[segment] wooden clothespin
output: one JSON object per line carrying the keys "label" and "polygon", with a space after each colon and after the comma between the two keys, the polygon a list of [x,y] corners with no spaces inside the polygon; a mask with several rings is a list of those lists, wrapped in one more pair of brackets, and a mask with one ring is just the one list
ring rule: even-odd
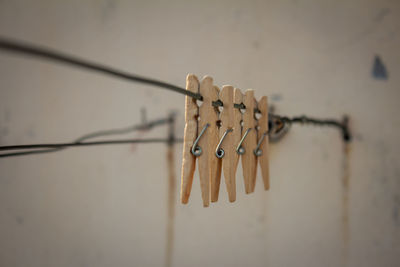
{"label": "wooden clothespin", "polygon": [[[180,194],[181,202],[184,204],[188,203],[189,198],[192,186],[194,173],[195,169],[195,165],[196,157],[191,152],[193,144],[197,137],[198,131],[198,123],[197,119],[199,115],[199,109],[196,103],[196,99],[186,95],[185,104],[185,125],[184,134],[183,153],[183,157],[181,175],[181,196]],[[199,82],[196,76],[192,74],[189,74],[186,79],[186,90],[190,91],[194,93],[199,93]]]}
{"label": "wooden clothespin", "polygon": [[217,201],[218,195],[221,171],[221,164],[216,160],[215,151],[218,140],[218,130],[217,128],[218,114],[216,110],[213,106],[213,102],[218,100],[219,88],[213,85],[213,80],[210,76],[205,76],[199,85],[197,77],[193,75],[188,75],[187,80],[186,89],[196,93],[200,93],[204,99],[202,105],[198,107],[195,100],[187,95],[186,99],[184,144],[181,185],[181,203],[187,203],[189,198],[193,179],[196,158],[198,158],[199,172],[203,203],[205,207],[209,206],[211,191],[211,201]]}
{"label": "wooden clothespin", "polygon": [[218,100],[219,88],[213,85],[213,79],[206,75],[201,82],[200,87],[200,93],[203,97],[203,102],[200,108],[200,112],[199,129],[206,129],[199,140],[198,144],[203,150],[202,156],[201,154],[198,159],[199,165],[199,174],[202,187],[203,204],[205,207],[209,206],[209,193],[207,190],[211,192],[211,201],[215,203],[218,199],[218,195],[221,173],[221,162],[217,160],[215,153],[215,149],[217,145],[219,136],[217,124],[218,120],[218,114],[216,109],[213,105],[213,102]]}
{"label": "wooden clothespin", "polygon": [[223,109],[220,115],[221,125],[219,132],[219,142],[216,149],[216,155],[220,162],[222,160],[222,167],[225,179],[225,182],[228,194],[229,201],[233,203],[236,199],[236,172],[238,163],[239,155],[236,151],[236,147],[241,137],[241,128],[240,124],[242,117],[240,110],[234,108],[234,99],[240,103],[242,103],[242,95],[239,89],[235,89],[231,86],[225,85],[220,93],[220,99],[223,103]]}
{"label": "wooden clothespin", "polygon": [[241,155],[244,180],[245,188],[245,192],[248,194],[253,192],[255,187],[256,174],[257,170],[257,159],[254,153],[254,150],[257,144],[257,138],[256,123],[254,115],[254,111],[256,104],[254,97],[254,90],[246,90],[243,103],[246,107],[245,111],[243,115],[243,127],[242,131],[243,133],[237,151]]}

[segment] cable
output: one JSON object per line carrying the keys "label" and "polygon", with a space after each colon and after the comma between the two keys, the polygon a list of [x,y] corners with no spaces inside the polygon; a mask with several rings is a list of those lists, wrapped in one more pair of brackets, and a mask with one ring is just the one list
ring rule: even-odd
{"label": "cable", "polygon": [[126,79],[132,81],[156,86],[174,91],[194,98],[202,101],[200,94],[196,94],[178,86],[168,83],[126,72],[96,63],[88,61],[47,48],[37,46],[9,40],[0,37],[0,48],[7,51],[17,53],[38,57],[74,66],[83,68],[119,78]]}
{"label": "cable", "polygon": [[[135,125],[123,128],[114,129],[98,131],[92,133],[86,134],[76,139],[74,143],[82,142],[86,140],[102,136],[122,134],[126,134],[132,132],[136,130],[149,130],[154,127],[160,125],[168,123],[172,123],[172,118],[164,118],[137,125]],[[66,148],[67,147],[60,147],[56,148],[38,150],[36,149],[32,151],[16,152],[12,153],[0,154],[0,158],[1,157],[22,156],[27,155],[47,153],[56,152]],[[1,149],[3,147],[0,147],[0,151]]]}
{"label": "cable", "polygon": [[[0,49],[15,53],[28,55],[55,61],[61,63],[83,68],[89,70],[96,71],[100,73],[136,82],[152,85],[163,88],[192,97],[198,100],[202,100],[204,98],[198,93],[194,93],[178,86],[172,84],[130,73],[100,64],[88,61],[47,48],[37,46],[16,41],[9,40],[0,37]],[[322,120],[310,118],[305,116],[299,117],[295,117],[291,119],[283,116],[273,115],[273,117],[283,123],[309,123],[321,125],[327,125],[336,127],[342,130],[343,134],[343,138],[346,142],[351,140],[351,135],[347,123],[342,123],[335,120]],[[223,103],[220,99],[212,103],[214,107],[223,106]],[[235,103],[234,108],[244,109],[247,107],[242,103]],[[259,110],[255,108],[255,112],[259,112]],[[45,151],[39,152],[44,154]],[[48,150],[47,152],[53,152]]]}
{"label": "cable", "polygon": [[63,149],[64,148],[57,148],[53,149],[46,149],[40,150],[28,151],[20,152],[8,153],[0,154],[0,158],[8,157],[12,157],[28,155],[37,154],[47,153],[56,152]]}
{"label": "cable", "polygon": [[[0,37],[0,49],[15,53],[26,54],[24,55],[34,56],[74,66],[83,68],[119,78],[141,83],[148,84],[167,89],[192,97],[198,100],[203,100],[203,97],[198,93],[194,93],[183,88],[172,84],[130,73],[110,67],[78,58],[64,53],[47,48],[37,46],[16,41],[9,40]],[[222,100],[218,100],[211,103],[216,107],[223,106]],[[241,109],[245,109],[245,105],[242,103],[234,104],[235,107]]]}
{"label": "cable", "polygon": [[[55,152],[59,151],[68,147],[81,146],[87,146],[111,144],[141,143],[164,142],[169,143],[182,142],[182,139],[177,139],[170,137],[167,139],[142,139],[112,140],[93,142],[82,142],[85,140],[108,135],[123,134],[138,130],[150,129],[153,127],[167,123],[172,123],[175,118],[171,118],[154,120],[147,123],[116,129],[106,130],[90,133],[82,136],[71,143],[47,144],[33,144],[23,145],[1,146],[0,151],[11,150],[15,150],[36,149],[32,151],[14,152],[12,153],[0,154],[0,158],[5,157],[19,156]],[[277,119],[283,123],[295,124],[296,123],[307,124],[324,125],[337,127],[342,130],[344,141],[350,141],[351,137],[347,128],[348,119],[346,116],[341,124],[333,120],[324,120],[306,117],[306,116],[293,117],[291,118],[272,115],[274,119]],[[39,148],[49,148],[51,149],[36,150]]]}
{"label": "cable", "polygon": [[347,142],[351,141],[352,136],[351,135],[348,126],[348,120],[349,120],[347,116],[344,117],[343,122],[338,122],[337,120],[325,119],[320,119],[312,118],[305,116],[294,117],[290,118],[285,116],[272,115],[272,117],[278,120],[282,123],[299,124],[310,124],[322,126],[330,126],[339,128],[342,132],[342,136],[344,141]]}
{"label": "cable", "polygon": [[146,123],[138,125],[128,126],[130,127],[116,129],[106,130],[96,132],[87,134],[75,140],[77,141],[74,142],[81,142],[85,140],[94,138],[102,136],[124,134],[132,132],[136,130],[149,130],[154,127],[160,125],[168,123],[170,123],[171,119],[170,118],[166,118],[164,119],[160,119],[156,120]]}
{"label": "cable", "polygon": [[84,142],[76,143],[78,142],[64,143],[34,144],[20,145],[2,146],[0,147],[0,151],[11,150],[35,149],[40,148],[62,148],[66,147],[87,146],[100,145],[117,144],[140,143],[167,143],[171,140],[167,139],[154,138],[152,139],[133,139],[111,140],[96,141],[88,142]]}

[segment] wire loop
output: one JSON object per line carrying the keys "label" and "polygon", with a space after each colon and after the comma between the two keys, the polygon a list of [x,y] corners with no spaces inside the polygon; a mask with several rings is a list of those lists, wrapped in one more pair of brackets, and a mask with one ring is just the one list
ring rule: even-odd
{"label": "wire loop", "polygon": [[191,152],[193,155],[197,157],[201,155],[202,154],[202,150],[200,146],[198,146],[198,143],[201,137],[204,133],[206,130],[210,125],[208,122],[203,128],[198,136],[194,142],[192,147]]}
{"label": "wire loop", "polygon": [[251,129],[252,128],[248,128],[241,139],[236,149],[236,151],[239,155],[243,155],[245,153],[245,149],[246,148],[242,147],[242,144],[247,136]]}
{"label": "wire loop", "polygon": [[255,149],[254,148],[254,153],[257,157],[261,156],[263,152],[261,148],[260,150],[260,147],[263,141],[268,134],[268,131],[267,131],[265,132],[264,132],[259,141],[258,142],[258,143]]}
{"label": "wire loop", "polygon": [[220,159],[224,157],[225,153],[223,149],[221,147],[223,141],[228,133],[233,131],[233,129],[227,129],[224,133],[218,144],[215,152],[216,156],[216,157]]}

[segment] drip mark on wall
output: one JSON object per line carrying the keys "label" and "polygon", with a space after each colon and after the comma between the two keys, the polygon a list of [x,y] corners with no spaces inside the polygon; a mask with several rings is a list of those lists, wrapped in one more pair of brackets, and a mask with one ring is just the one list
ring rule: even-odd
{"label": "drip mark on wall", "polygon": [[397,193],[394,197],[394,203],[393,207],[392,216],[394,222],[396,226],[400,226],[400,197]]}
{"label": "drip mark on wall", "polygon": [[167,224],[166,247],[166,251],[165,266],[168,267],[172,266],[173,247],[174,239],[174,233],[175,211],[176,188],[175,173],[174,146],[175,134],[174,135],[175,121],[175,115],[171,113],[170,118],[171,120],[169,124],[169,138],[172,142],[168,143],[167,152],[167,157],[168,179],[167,206]]}
{"label": "drip mark on wall", "polygon": [[350,142],[344,142],[344,149],[343,161],[342,192],[342,228],[343,250],[343,266],[347,265],[348,255],[349,243],[350,239],[349,220],[349,196],[350,174],[349,158],[350,152]]}

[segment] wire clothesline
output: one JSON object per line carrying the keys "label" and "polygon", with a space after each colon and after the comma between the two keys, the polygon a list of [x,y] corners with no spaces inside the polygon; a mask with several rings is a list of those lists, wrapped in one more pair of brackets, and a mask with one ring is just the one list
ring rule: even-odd
{"label": "wire clothesline", "polygon": [[[0,49],[10,52],[32,56],[57,62],[97,72],[114,77],[128,80],[134,82],[142,83],[151,85],[183,94],[198,100],[204,99],[199,93],[194,93],[181,87],[165,82],[130,73],[107,66],[78,58],[55,50],[0,37]],[[303,116],[290,118],[285,116],[280,116],[272,113],[269,120],[272,125],[281,125],[297,123],[302,124],[311,124],[323,126],[330,126],[335,127],[341,130],[344,142],[350,141],[351,137],[346,117],[342,122],[337,120],[327,119],[319,119]],[[85,135],[71,143],[53,144],[40,144],[32,145],[12,146],[15,149],[25,149],[29,146],[35,146],[48,149],[44,150],[28,151],[4,154],[0,154],[0,157],[9,156],[27,155],[31,154],[40,153],[54,152],[69,146],[83,146],[82,140],[95,137],[98,133],[91,136]],[[223,106],[223,103],[220,99],[211,103],[216,107]],[[235,103],[234,107],[240,109],[246,109],[244,103]],[[101,142],[90,142],[90,145],[97,145],[106,144]],[[11,146],[3,146],[0,150],[5,150]],[[107,132],[103,132],[99,135],[107,135]],[[110,135],[116,132],[111,130]],[[254,112],[260,112],[256,108]],[[123,128],[120,132],[125,132]],[[86,141],[85,145],[89,145]]]}
{"label": "wire clothesline", "polygon": [[[53,143],[37,144],[19,145],[1,146],[0,151],[13,150],[33,149],[46,148],[62,148],[71,147],[86,146],[101,145],[118,144],[141,143],[167,143],[171,141],[171,140],[163,138],[152,138],[150,139],[133,139],[111,140],[94,141],[86,142],[81,142],[59,143]],[[182,139],[174,139],[173,142],[182,142]]]}
{"label": "wire clothesline", "polygon": [[[0,151],[21,150],[25,150],[29,149],[31,150],[6,153],[0,154],[0,158],[5,157],[21,156],[26,155],[47,153],[56,152],[69,147],[93,146],[96,145],[121,144],[138,143],[159,143],[182,142],[182,140],[174,138],[170,139],[155,138],[151,139],[135,139],[113,140],[105,140],[93,142],[84,142],[84,141],[95,138],[113,135],[127,134],[135,131],[146,130],[150,130],[155,127],[167,124],[174,124],[174,114],[172,114],[168,117],[130,126],[129,127],[113,129],[97,131],[92,133],[86,134],[76,139],[72,142],[66,143],[40,144],[17,145],[9,146],[1,146]],[[41,148],[47,148],[45,149],[39,149]]]}

